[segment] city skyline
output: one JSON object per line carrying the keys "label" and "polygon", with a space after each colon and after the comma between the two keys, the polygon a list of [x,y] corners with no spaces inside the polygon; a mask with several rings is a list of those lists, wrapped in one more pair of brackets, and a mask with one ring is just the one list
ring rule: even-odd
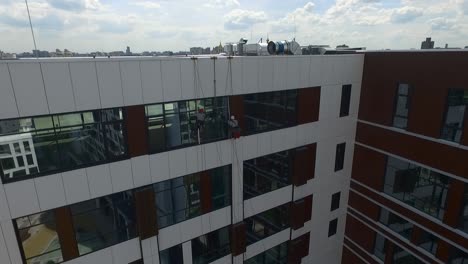
{"label": "city skyline", "polygon": [[[294,37],[301,44],[327,44],[334,46],[345,43],[350,46],[365,46],[369,49],[400,49],[419,48],[420,40],[431,35],[436,41],[436,46],[442,47],[447,43],[452,47],[465,47],[468,36],[468,0],[426,1],[393,0],[389,1],[371,0],[345,0],[287,1],[272,5],[266,1],[249,2],[240,0],[213,0],[202,3],[194,1],[133,1],[129,3],[120,1],[93,0],[30,0],[29,5],[37,43],[37,50],[54,50],[58,47],[80,52],[107,51],[121,50],[126,46],[130,46],[134,52],[170,50],[174,51],[187,50],[191,47],[212,47],[220,42],[232,42],[244,37],[254,42],[268,37],[273,40],[290,39]],[[0,0],[0,32],[2,32],[1,51],[15,53],[33,50],[34,48],[24,3],[10,0]]]}

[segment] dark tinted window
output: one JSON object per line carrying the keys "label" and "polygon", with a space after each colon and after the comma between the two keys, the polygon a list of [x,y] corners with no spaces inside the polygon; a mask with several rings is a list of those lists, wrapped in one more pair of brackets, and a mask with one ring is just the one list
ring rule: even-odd
{"label": "dark tinted window", "polygon": [[447,140],[457,142],[459,143],[461,141],[463,126],[465,118],[464,118],[466,110],[468,103],[468,90],[458,89],[450,89],[448,95],[447,102],[447,106],[445,116],[444,124],[442,129],[441,138]]}
{"label": "dark tinted window", "polygon": [[102,110],[27,118],[0,121],[1,130],[0,135],[0,152],[4,153],[0,157],[1,173],[4,181],[9,181],[31,176],[38,173],[49,173],[60,170],[68,170],[103,162],[116,160],[126,155],[126,145],[124,133],[122,108]]}
{"label": "dark tinted window", "polygon": [[424,230],[421,230],[421,234],[420,236],[417,244],[424,249],[430,253],[434,255],[435,255],[437,250],[439,238],[432,234]]}
{"label": "dark tinted window", "polygon": [[336,234],[337,230],[338,219],[337,218],[329,222],[328,237],[330,237]]}
{"label": "dark tinted window", "polygon": [[393,264],[424,264],[424,262],[423,262],[405,250],[397,246],[394,246],[393,255]]}
{"label": "dark tinted window", "polygon": [[198,174],[192,174],[190,175],[184,176],[154,184],[155,197],[156,203],[159,229],[192,218],[201,214],[200,175]]}
{"label": "dark tinted window", "polygon": [[284,243],[267,250],[264,252],[248,259],[244,261],[244,264],[286,264],[287,260],[288,242],[284,242]]}
{"label": "dark tinted window", "polygon": [[444,215],[450,178],[444,175],[402,160],[392,157],[388,157],[387,162],[387,166],[385,179],[384,192],[405,203],[423,212],[442,220]]}
{"label": "dark tinted window", "polygon": [[159,252],[160,264],[183,264],[183,258],[182,245],[180,244],[167,249],[163,250]]}
{"label": "dark tinted window", "polygon": [[146,106],[146,111],[150,150],[151,153],[160,152],[182,146],[195,144],[202,143],[225,139],[227,138],[228,105],[227,101],[227,97],[218,97],[214,98],[208,98],[196,100],[191,100],[150,105]]}
{"label": "dark tinted window", "polygon": [[135,211],[133,195],[131,191],[126,191],[83,202],[70,206],[73,220],[73,224],[78,245],[79,254],[82,255],[113,245],[130,239],[136,237],[136,230]]}
{"label": "dark tinted window", "polygon": [[289,204],[282,205],[245,219],[246,224],[247,228],[247,246],[281,231],[289,227]]}
{"label": "dark tinted window", "polygon": [[402,218],[395,214],[394,214],[383,208],[381,208],[379,221],[383,224],[390,228],[390,229],[408,239],[410,239],[413,229],[413,224],[405,219]]}
{"label": "dark tinted window", "polygon": [[349,115],[350,104],[351,92],[351,85],[343,85],[342,88],[341,100],[340,109],[340,117],[347,116]]}
{"label": "dark tinted window", "polygon": [[286,127],[296,125],[296,114],[297,94],[297,90],[290,90],[286,91],[282,91],[263,93],[249,94],[243,96],[244,102],[244,116],[246,125],[245,132],[247,134],[252,134]]}
{"label": "dark tinted window", "polygon": [[399,128],[406,129],[407,125],[408,118],[409,104],[410,99],[411,87],[407,84],[402,84],[402,83],[398,85],[395,105],[393,122],[393,126]]}
{"label": "dark tinted window", "polygon": [[340,204],[340,192],[336,193],[332,195],[331,207],[330,211],[333,211],[339,208]]}
{"label": "dark tinted window", "polygon": [[226,227],[191,240],[192,250],[193,264],[203,264],[212,262],[230,253],[230,248],[229,227]]}
{"label": "dark tinted window", "polygon": [[335,171],[338,171],[343,169],[344,165],[345,153],[346,143],[341,143],[336,146],[335,166]]}
{"label": "dark tinted window", "polygon": [[245,200],[286,186],[290,184],[292,160],[292,151],[290,150],[268,155],[245,161],[243,162],[244,170],[243,168],[244,177],[243,194]]}
{"label": "dark tinted window", "polygon": [[457,248],[453,247],[451,249],[450,255],[450,259],[449,263],[452,264],[468,264],[468,253],[461,250]]}
{"label": "dark tinted window", "polygon": [[386,251],[386,239],[378,233],[376,233],[375,241],[374,246],[374,255],[376,256],[383,261],[385,261]]}
{"label": "dark tinted window", "polygon": [[160,182],[153,185],[155,196],[159,229],[163,228],[189,219],[198,216],[202,214],[202,206],[201,202],[202,198],[201,180],[202,174],[207,175],[209,181],[207,184],[211,186],[211,192],[209,196],[211,199],[211,208],[207,208],[211,211],[219,209],[231,205],[231,174],[232,170],[231,165],[227,165],[199,173],[192,174]]}

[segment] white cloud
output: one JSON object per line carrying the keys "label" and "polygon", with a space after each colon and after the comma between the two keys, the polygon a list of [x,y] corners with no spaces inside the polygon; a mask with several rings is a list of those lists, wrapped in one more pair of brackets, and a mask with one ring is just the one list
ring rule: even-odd
{"label": "white cloud", "polygon": [[245,29],[249,28],[255,24],[267,21],[267,14],[263,11],[255,11],[236,9],[225,15],[224,29],[231,30]]}
{"label": "white cloud", "polygon": [[161,7],[160,3],[151,1],[132,1],[131,4],[142,7],[148,9],[159,9]]}
{"label": "white cloud", "polygon": [[394,10],[394,11],[391,18],[392,22],[399,23],[406,23],[411,21],[423,15],[423,13],[422,9],[417,8],[413,7],[407,7],[409,6],[398,9]]}
{"label": "white cloud", "polygon": [[456,23],[453,19],[449,19],[441,17],[439,17],[429,21],[431,26],[432,30],[439,31],[444,31],[450,30],[455,28]]}
{"label": "white cloud", "polygon": [[240,5],[239,1],[237,0],[208,0],[204,5],[205,7],[214,8],[226,8],[239,7]]}

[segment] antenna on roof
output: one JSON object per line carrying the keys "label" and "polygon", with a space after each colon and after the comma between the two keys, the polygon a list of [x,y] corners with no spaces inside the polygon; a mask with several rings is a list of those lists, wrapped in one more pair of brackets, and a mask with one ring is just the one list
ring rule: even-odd
{"label": "antenna on roof", "polygon": [[294,34],[293,39],[295,42],[296,34],[296,20],[294,15]]}
{"label": "antenna on roof", "polygon": [[34,48],[36,52],[36,58],[40,57],[39,56],[39,50],[38,52],[37,47],[34,33],[33,28],[32,22],[31,18],[28,4],[27,0],[25,0],[25,2],[27,9],[28,16],[31,30],[34,46]]}

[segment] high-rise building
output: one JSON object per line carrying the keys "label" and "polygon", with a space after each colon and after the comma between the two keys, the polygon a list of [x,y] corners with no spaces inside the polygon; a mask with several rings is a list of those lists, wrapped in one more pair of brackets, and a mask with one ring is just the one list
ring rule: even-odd
{"label": "high-rise building", "polygon": [[433,42],[429,36],[427,39],[426,37],[426,40],[421,43],[421,49],[433,49],[434,47],[434,40]]}
{"label": "high-rise building", "polygon": [[237,263],[462,263],[466,261],[468,176],[465,158],[468,152],[466,114],[468,83],[462,72],[468,62],[468,52],[441,51],[434,52],[369,52],[361,54],[318,56],[187,57],[114,58],[0,61],[0,263]]}
{"label": "high-rise building", "polygon": [[468,262],[468,111],[468,81],[464,72],[468,65],[468,52],[441,51],[437,52],[389,52],[367,52],[365,58],[354,154],[344,246],[343,263],[446,263],[455,264]]}

